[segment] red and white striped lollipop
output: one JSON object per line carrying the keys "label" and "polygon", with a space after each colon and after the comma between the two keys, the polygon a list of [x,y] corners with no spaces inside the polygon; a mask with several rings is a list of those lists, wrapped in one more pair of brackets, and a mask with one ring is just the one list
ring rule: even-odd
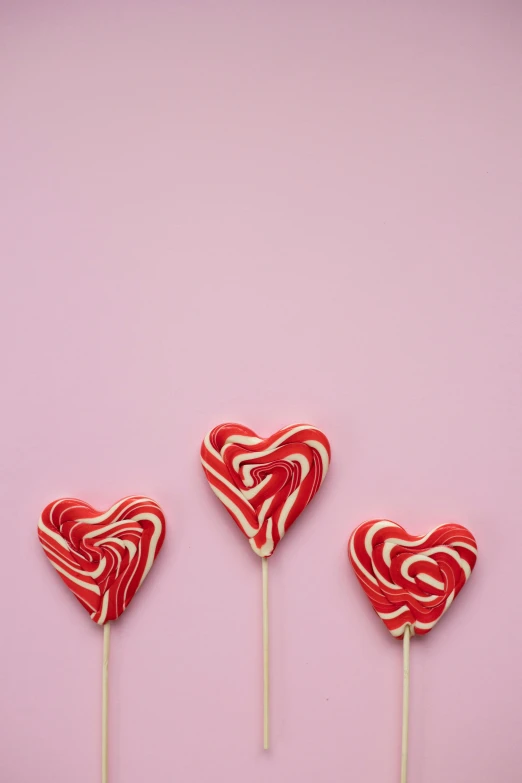
{"label": "red and white striped lollipop", "polygon": [[411,634],[426,634],[432,629],[449,607],[467,581],[476,563],[477,549],[475,538],[465,527],[453,523],[440,526],[423,536],[411,536],[399,524],[386,520],[374,520],[362,524],[352,533],[349,543],[349,558],[356,574],[374,609],[394,637],[402,639],[406,626],[410,627]]}
{"label": "red and white striped lollipop", "polygon": [[38,526],[38,535],[45,554],[62,579],[96,623],[103,626],[102,727],[102,739],[101,782],[108,783],[108,671],[110,626],[126,609],[149,572],[162,546],[165,535],[165,520],[162,510],[153,500],[139,495],[121,499],[105,512],[99,512],[83,501],[70,498],[62,498],[47,505],[42,513]]}
{"label": "red and white striped lollipop", "polygon": [[248,539],[254,552],[262,557],[269,557],[290,527],[314,496],[323,482],[330,463],[330,447],[326,436],[313,426],[305,424],[289,426],[264,439],[245,426],[233,422],[216,426],[204,439],[201,450],[202,464],[211,487]]}
{"label": "red and white striped lollipop", "polygon": [[122,499],[105,512],[97,511],[81,500],[65,498],[49,503],[42,513],[38,527],[38,535],[45,553],[58,573],[96,623],[101,624],[117,619],[127,607],[147,575],[162,546],[165,535],[165,521],[162,509],[152,500],[138,495]]}
{"label": "red and white striped lollipop", "polygon": [[204,471],[212,489],[249,541],[254,552],[261,557],[262,566],[263,608],[264,713],[264,749],[268,748],[268,560],[287,531],[318,491],[328,471],[331,455],[329,442],[323,432],[308,424],[298,424],[286,427],[265,440],[245,426],[235,423],[226,423],[213,428],[202,442],[201,455]]}
{"label": "red and white striped lollipop", "polygon": [[348,547],[349,558],[358,579],[376,612],[394,637],[403,640],[403,717],[402,734],[401,783],[407,783],[409,690],[409,662],[410,636],[428,634],[451,605],[468,580],[477,560],[477,546],[474,536],[464,527],[454,523],[442,525],[423,536],[411,536],[399,525],[388,520],[373,520],[361,524],[351,535]]}

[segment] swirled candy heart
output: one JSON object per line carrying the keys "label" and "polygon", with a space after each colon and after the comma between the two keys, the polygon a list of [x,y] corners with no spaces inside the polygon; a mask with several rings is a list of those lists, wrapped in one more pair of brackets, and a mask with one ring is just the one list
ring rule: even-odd
{"label": "swirled candy heart", "polygon": [[165,520],[162,510],[153,500],[138,495],[122,499],[105,512],[97,511],[83,501],[67,498],[56,500],[44,508],[38,527],[38,535],[45,553],[58,573],[96,623],[102,625],[119,617],[127,607],[150,570],[162,546],[165,535]]}
{"label": "swirled candy heart", "polygon": [[202,463],[207,478],[214,492],[224,505],[241,530],[247,537],[254,552],[262,557],[270,556],[289,528],[315,495],[324,480],[330,461],[330,447],[326,436],[313,426],[306,424],[291,425],[264,439],[245,426],[233,422],[216,426],[205,438],[201,450]]}
{"label": "swirled candy heart", "polygon": [[470,531],[458,524],[447,524],[437,527],[425,536],[412,536],[396,523],[386,520],[374,520],[362,524],[352,533],[348,548],[349,557],[356,574],[374,609],[394,637],[401,639],[408,624],[412,634],[426,634],[431,630],[450,606],[467,581],[476,563],[477,553],[476,541]]}

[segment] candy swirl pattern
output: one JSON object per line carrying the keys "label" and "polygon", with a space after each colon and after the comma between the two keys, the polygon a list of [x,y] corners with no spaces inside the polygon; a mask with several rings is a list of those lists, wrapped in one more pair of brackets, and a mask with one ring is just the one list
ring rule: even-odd
{"label": "candy swirl pattern", "polygon": [[410,625],[412,634],[426,634],[433,628],[450,606],[467,581],[476,563],[477,547],[475,539],[469,530],[459,524],[447,524],[437,527],[425,536],[411,536],[399,524],[386,520],[375,520],[361,524],[351,535],[348,548],[349,558],[356,574],[374,609],[393,636],[399,639],[403,637],[406,626]]}
{"label": "candy swirl pattern", "polygon": [[146,497],[132,495],[117,502],[108,511],[100,512],[81,500],[65,498],[50,503],[43,511],[38,526],[38,535],[45,553],[60,576],[95,622],[102,625],[119,617],[127,607],[150,570],[162,546],[165,535],[165,518],[158,504]]}
{"label": "candy swirl pattern", "polygon": [[254,552],[261,557],[269,557],[292,524],[318,491],[327,473],[331,455],[329,442],[323,433],[311,425],[301,424],[289,426],[264,439],[245,426],[234,423],[225,423],[214,428],[204,439],[201,450],[201,457],[204,470],[211,487],[241,530],[247,537]]}

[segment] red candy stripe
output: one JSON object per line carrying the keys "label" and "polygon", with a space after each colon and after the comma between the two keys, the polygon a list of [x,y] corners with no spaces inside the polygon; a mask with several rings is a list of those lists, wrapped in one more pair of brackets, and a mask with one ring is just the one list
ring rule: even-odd
{"label": "red candy stripe", "polygon": [[357,576],[373,607],[394,637],[402,638],[407,624],[411,625],[412,633],[425,634],[430,631],[449,607],[468,579],[476,563],[477,553],[476,541],[470,531],[458,524],[447,524],[436,528],[424,536],[410,536],[399,524],[385,520],[374,520],[362,524],[352,533],[348,548],[349,558]]}
{"label": "red candy stripe", "polygon": [[38,527],[38,535],[45,553],[61,577],[96,623],[101,624],[114,620],[121,615],[144,580],[162,546],[165,535],[165,520],[162,510],[155,502],[146,497],[132,496],[121,500],[105,512],[97,511],[81,500],[66,498],[51,502],[43,511]]}
{"label": "red candy stripe", "polygon": [[326,435],[308,424],[292,425],[263,440],[248,428],[236,423],[226,423],[216,427],[205,437],[201,450],[202,465],[210,485],[244,534],[248,537],[253,550],[260,556],[267,557],[273,553],[278,543],[321,486],[329,466],[331,452]]}

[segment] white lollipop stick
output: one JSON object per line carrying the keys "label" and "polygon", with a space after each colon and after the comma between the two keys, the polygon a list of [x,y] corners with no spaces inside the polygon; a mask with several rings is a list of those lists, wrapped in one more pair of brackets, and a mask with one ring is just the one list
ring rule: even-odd
{"label": "white lollipop stick", "polygon": [[102,680],[102,772],[101,777],[102,783],[108,783],[108,674],[110,641],[110,622],[104,623],[103,642],[103,657]]}
{"label": "white lollipop stick", "polygon": [[409,702],[409,673],[410,667],[409,663],[410,651],[410,626],[408,623],[405,628],[403,639],[403,704],[402,727],[402,748],[401,771],[401,783],[407,783],[408,740]]}
{"label": "white lollipop stick", "polygon": [[268,558],[262,556],[262,591],[263,613],[263,670],[264,692],[264,749],[268,751],[269,745],[269,668],[268,645]]}

